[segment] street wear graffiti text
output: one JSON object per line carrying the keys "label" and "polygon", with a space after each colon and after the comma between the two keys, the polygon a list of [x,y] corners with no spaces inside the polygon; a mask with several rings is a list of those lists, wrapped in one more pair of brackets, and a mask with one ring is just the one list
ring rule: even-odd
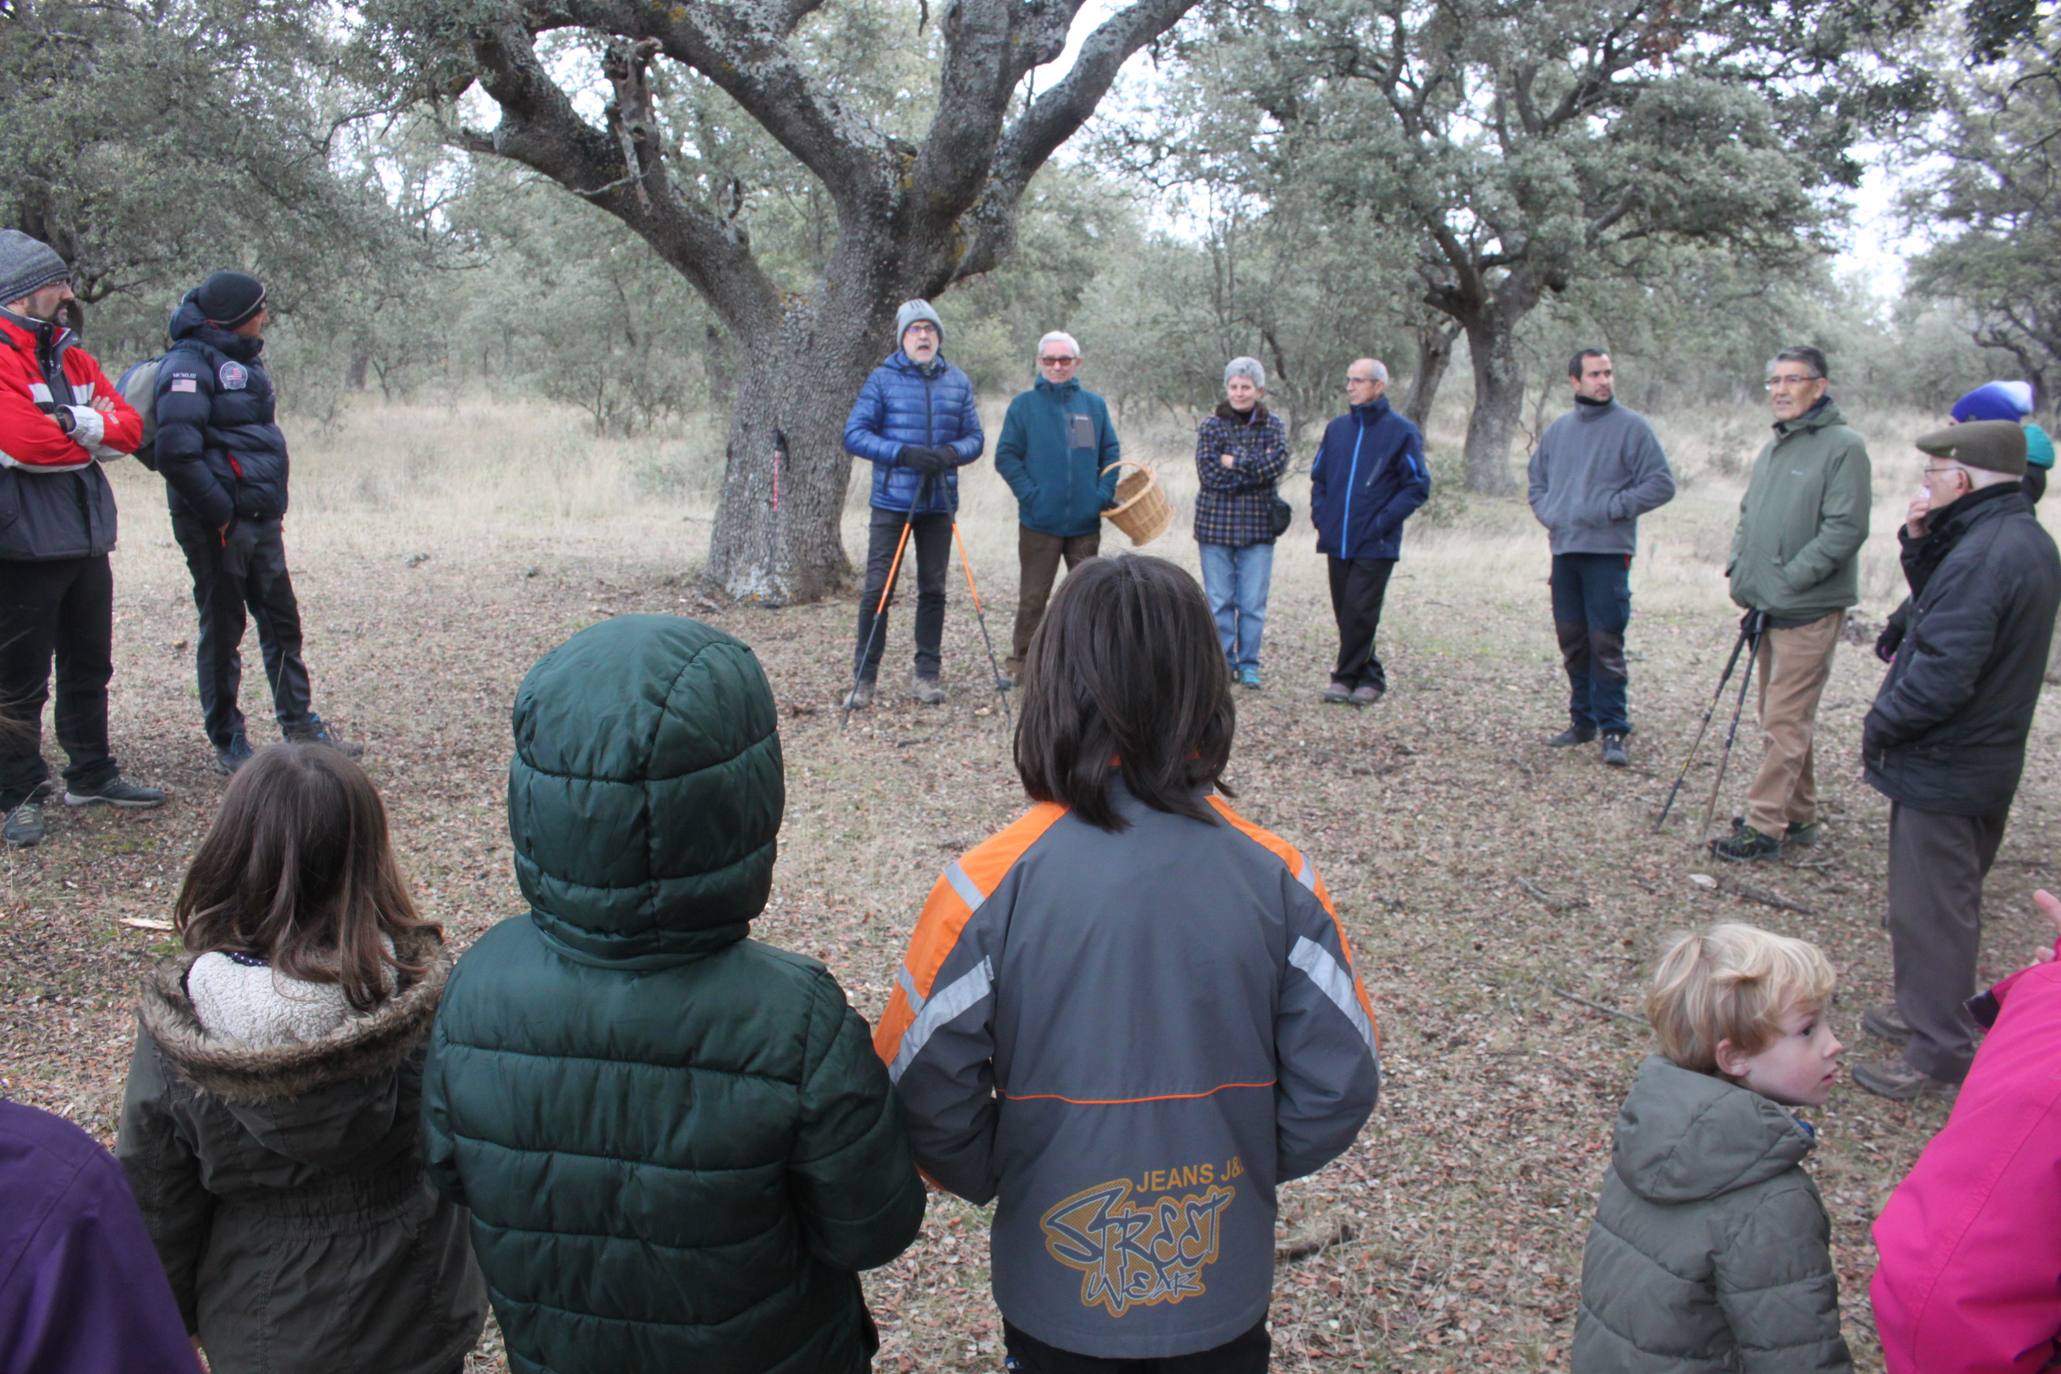
{"label": "street wear graffiti text", "polygon": [[1041,1218],[1048,1253],[1059,1262],[1082,1273],[1081,1300],[1085,1307],[1103,1306],[1112,1317],[1121,1318],[1135,1307],[1178,1302],[1204,1293],[1203,1270],[1218,1258],[1222,1215],[1235,1196],[1235,1188],[1214,1185],[1201,1193],[1164,1194],[1134,1204],[1131,1180],[1113,1180],[1076,1193],[1049,1209]]}

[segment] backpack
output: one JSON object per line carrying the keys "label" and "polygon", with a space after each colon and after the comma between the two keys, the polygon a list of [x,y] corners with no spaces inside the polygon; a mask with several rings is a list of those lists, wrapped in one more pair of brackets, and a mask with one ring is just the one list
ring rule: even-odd
{"label": "backpack", "polygon": [[154,440],[156,427],[155,406],[158,377],[166,355],[162,354],[130,364],[121,374],[115,387],[122,397],[141,417],[143,425],[143,439],[133,455],[153,472],[157,470],[154,449]]}

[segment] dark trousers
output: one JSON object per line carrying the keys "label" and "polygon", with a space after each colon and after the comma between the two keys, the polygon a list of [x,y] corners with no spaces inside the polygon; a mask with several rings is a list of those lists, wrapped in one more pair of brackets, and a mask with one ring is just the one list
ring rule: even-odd
{"label": "dark trousers", "polygon": [[2001,844],[2009,812],[1976,817],[1927,812],[1892,802],[1890,817],[1887,914],[1885,924],[1891,938],[1895,1003],[1913,1033],[1904,1053],[1908,1065],[1936,1079],[1957,1083],[1965,1077],[1974,1056],[1974,1025],[1963,1004],[1975,993],[1982,885]]}
{"label": "dark trousers", "polygon": [[1555,626],[1570,687],[1570,718],[1576,728],[1614,733],[1629,733],[1624,635],[1630,617],[1629,557],[1623,554],[1555,554],[1551,569],[1551,599]]}
{"label": "dark trousers", "polygon": [[1232,1374],[1264,1374],[1269,1365],[1270,1339],[1264,1318],[1258,1324],[1229,1343],[1189,1355],[1149,1359],[1110,1359],[1076,1354],[1045,1345],[1004,1320],[1006,1358],[1005,1369],[1022,1374]]}
{"label": "dark trousers", "polygon": [[1068,571],[1099,552],[1100,528],[1079,536],[1058,536],[1019,526],[1020,585],[1010,658],[1005,668],[1014,675],[1027,655],[1030,639],[1042,619],[1062,557]]}
{"label": "dark trousers", "polygon": [[1331,602],[1339,632],[1340,648],[1332,679],[1353,688],[1365,684],[1386,691],[1385,672],[1376,652],[1375,643],[1386,590],[1396,564],[1394,559],[1344,559],[1327,555]]}
{"label": "dark trousers", "polygon": [[[914,667],[918,676],[933,678],[940,674],[946,576],[949,570],[952,516],[942,513],[916,516],[911,530],[909,546],[895,575],[897,594],[910,577],[909,562],[914,559],[917,590]],[[877,675],[888,632],[887,613],[883,608],[876,630],[875,615],[906,517],[906,512],[877,509],[871,510],[865,582],[859,605],[855,665],[860,677],[871,682]]]}
{"label": "dark trousers", "polygon": [[260,651],[282,735],[306,729],[310,720],[311,683],[302,657],[303,637],[297,602],[286,565],[280,520],[237,520],[229,529],[227,545],[216,531],[190,516],[173,516],[173,531],[189,566],[198,618],[196,661],[199,692],[208,739],[219,749],[246,728],[238,703],[242,669],[240,650],[248,619],[256,622]]}
{"label": "dark trousers", "polygon": [[119,766],[108,750],[107,689],[111,678],[112,576],[107,555],[57,560],[0,562],[0,713],[19,728],[0,729],[0,812],[10,811],[42,786],[50,774],[40,752],[42,710],[49,698],[53,659],[56,678],[55,730],[69,761],[63,776],[68,786],[91,790],[116,777]]}

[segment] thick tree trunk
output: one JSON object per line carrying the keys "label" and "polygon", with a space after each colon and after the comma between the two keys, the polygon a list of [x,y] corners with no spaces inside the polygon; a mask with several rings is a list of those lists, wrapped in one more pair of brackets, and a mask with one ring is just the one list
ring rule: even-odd
{"label": "thick tree trunk", "polygon": [[1460,330],[1457,324],[1447,320],[1434,320],[1421,323],[1417,329],[1418,360],[1402,408],[1405,416],[1422,429],[1434,404],[1438,390],[1449,368]]}
{"label": "thick tree trunk", "polygon": [[1468,490],[1489,495],[1508,495],[1516,490],[1508,459],[1511,440],[1521,416],[1525,393],[1524,370],[1514,347],[1514,331],[1501,310],[1492,308],[1465,322],[1475,380],[1475,405],[1469,421],[1464,450],[1464,477]]}
{"label": "thick tree trunk", "polygon": [[785,321],[779,338],[764,347],[743,350],[751,359],[738,375],[728,436],[724,479],[710,542],[707,573],[734,597],[778,604],[817,600],[836,587],[850,572],[839,525],[855,463],[842,449],[843,425],[858,391],[871,368],[892,351],[891,328],[872,330],[869,321],[849,313],[796,311]]}

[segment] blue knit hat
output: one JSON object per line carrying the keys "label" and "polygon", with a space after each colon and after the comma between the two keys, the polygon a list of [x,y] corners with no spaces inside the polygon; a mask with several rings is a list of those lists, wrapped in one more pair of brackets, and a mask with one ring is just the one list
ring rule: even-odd
{"label": "blue knit hat", "polygon": [[2032,413],[2034,406],[2033,388],[2027,381],[1999,381],[1987,383],[1965,394],[1955,402],[1950,413],[1957,423],[1985,420],[2006,420],[2015,422]]}

